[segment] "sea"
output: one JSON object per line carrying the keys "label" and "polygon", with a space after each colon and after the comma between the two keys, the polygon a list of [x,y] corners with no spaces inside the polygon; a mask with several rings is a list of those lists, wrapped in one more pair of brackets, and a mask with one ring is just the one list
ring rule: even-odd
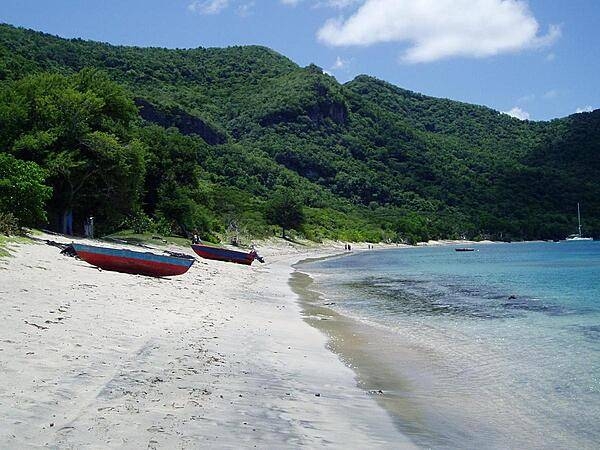
{"label": "sea", "polygon": [[600,241],[473,244],[474,252],[456,252],[453,245],[364,251],[299,264],[292,285],[301,296],[307,321],[330,336],[329,346],[357,375],[357,383],[389,413],[400,431],[419,447],[456,449],[509,448],[600,449]]}

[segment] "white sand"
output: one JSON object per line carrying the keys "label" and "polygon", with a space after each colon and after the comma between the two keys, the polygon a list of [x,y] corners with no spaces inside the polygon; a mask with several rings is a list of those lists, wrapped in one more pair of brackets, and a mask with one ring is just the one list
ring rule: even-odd
{"label": "white sand", "polygon": [[84,262],[59,255],[59,249],[41,244],[17,245],[11,258],[0,259],[0,449],[45,446],[56,448],[286,448],[290,447],[377,448],[403,448],[412,446],[395,428],[387,414],[365,392],[356,387],[355,374],[326,349],[326,337],[304,322],[295,296],[287,284],[293,263],[308,256],[322,256],[334,248],[305,249],[277,243],[262,249],[268,264],[249,267],[213,261],[197,261],[186,275],[164,280],[98,270]]}

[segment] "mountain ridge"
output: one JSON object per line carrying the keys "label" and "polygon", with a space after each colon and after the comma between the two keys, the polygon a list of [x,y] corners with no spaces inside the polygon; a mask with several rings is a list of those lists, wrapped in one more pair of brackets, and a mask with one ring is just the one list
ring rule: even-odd
{"label": "mountain ridge", "polygon": [[[43,39],[50,38],[60,42],[68,41],[73,43],[92,44],[98,44],[117,49],[127,49],[145,51],[145,50],[194,52],[195,51],[220,51],[234,49],[239,49],[258,50],[278,57],[290,61],[297,69],[302,67],[295,63],[289,58],[273,49],[266,46],[257,44],[239,45],[235,45],[224,47],[187,47],[181,48],[177,47],[143,46],[120,44],[115,44],[105,41],[95,41],[90,39],[76,38],[67,38],[54,34],[35,30],[24,27],[15,26],[7,23],[0,22],[0,27],[7,28],[28,33],[32,33]],[[446,97],[438,97],[404,88],[387,81],[368,74],[358,74],[351,80],[341,84],[346,86],[362,79],[368,79],[381,84],[387,85],[405,93],[407,95],[432,100],[447,101],[462,105],[478,107],[486,109],[496,114],[501,114],[510,117],[516,121],[521,121],[533,123],[544,123],[563,119],[580,114],[584,114],[592,111],[571,114],[546,120],[522,120],[511,116],[490,106],[470,103]],[[311,64],[309,66],[319,67],[317,65]]]}
{"label": "mountain ridge", "polygon": [[[105,71],[112,80],[126,88],[139,106],[139,118],[203,141],[205,159],[198,162],[212,184],[236,189],[262,210],[274,190],[286,185],[302,196],[309,215],[306,235],[342,237],[349,227],[359,236],[361,227],[369,230],[374,239],[422,239],[434,237],[552,238],[567,234],[572,228],[571,206],[578,201],[586,203],[591,231],[600,232],[600,189],[594,181],[599,158],[598,141],[599,111],[573,115],[550,121],[521,121],[487,107],[415,93],[363,74],[342,85],[316,65],[301,67],[283,55],[263,46],[240,46],[224,48],[171,49],[118,46],[74,39],[70,40],[0,24],[0,79],[4,85],[38,72],[54,72],[69,76],[89,67]],[[221,225],[226,219],[216,206],[218,202],[209,202],[207,210]],[[321,219],[332,214],[337,218],[329,225],[322,227]],[[157,213],[152,205],[144,209],[151,217]],[[251,212],[238,210],[234,215],[246,216]],[[357,226],[347,225],[350,216]]]}

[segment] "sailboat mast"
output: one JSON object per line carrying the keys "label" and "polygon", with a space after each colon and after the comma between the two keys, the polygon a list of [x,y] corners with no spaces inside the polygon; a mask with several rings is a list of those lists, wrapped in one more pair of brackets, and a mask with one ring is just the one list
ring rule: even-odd
{"label": "sailboat mast", "polygon": [[578,201],[577,205],[578,213],[578,225],[579,235],[581,238],[582,234],[581,226],[580,213],[580,205]]}

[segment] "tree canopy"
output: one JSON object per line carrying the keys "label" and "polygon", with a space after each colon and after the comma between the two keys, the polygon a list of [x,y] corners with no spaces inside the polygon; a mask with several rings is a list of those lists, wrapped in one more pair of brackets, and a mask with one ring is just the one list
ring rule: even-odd
{"label": "tree canopy", "polygon": [[145,173],[145,146],[130,135],[130,125],[137,117],[137,109],[123,88],[95,69],[85,69],[71,76],[44,73],[27,76],[19,80],[5,83],[0,86],[0,122],[3,126],[2,143],[12,155],[20,159],[33,162],[45,169],[53,194],[49,204],[49,212],[58,214],[71,209],[79,217],[94,215],[100,216],[105,227],[116,226],[131,209],[139,205]]}

